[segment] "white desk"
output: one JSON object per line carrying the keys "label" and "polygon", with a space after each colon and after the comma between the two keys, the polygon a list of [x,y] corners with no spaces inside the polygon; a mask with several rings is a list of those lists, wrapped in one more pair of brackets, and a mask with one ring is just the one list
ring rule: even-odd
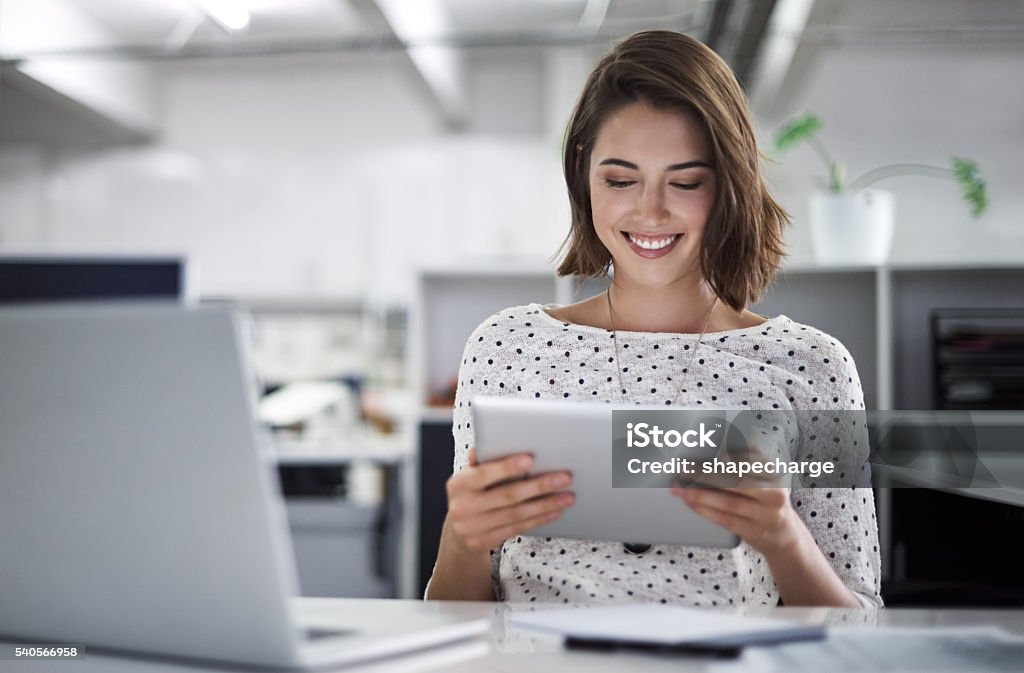
{"label": "white desk", "polygon": [[[745,670],[739,662],[709,662],[705,660],[630,654],[608,654],[564,650],[557,640],[510,627],[507,619],[512,612],[540,607],[536,604],[494,604],[488,603],[397,601],[413,610],[484,616],[492,621],[488,637],[476,641],[478,654],[459,663],[424,660],[421,654],[355,668],[339,669],[356,673],[408,673],[433,670],[451,673],[555,673],[629,671],[648,673],[718,670],[727,671]],[[825,624],[836,627],[873,628],[884,626],[911,627],[940,627],[994,625],[1024,636],[1024,610],[955,610],[903,609],[861,610],[806,608],[762,608],[751,610],[747,614],[783,618],[814,624]],[[0,670],[4,673],[66,671],[76,673],[183,673],[189,671],[250,671],[254,669],[226,667],[208,667],[172,662],[105,656],[87,647],[85,659],[73,661],[0,661]],[[316,625],[332,626],[332,616],[343,610],[356,611],[370,620],[381,601],[372,599],[301,599],[302,609]]]}

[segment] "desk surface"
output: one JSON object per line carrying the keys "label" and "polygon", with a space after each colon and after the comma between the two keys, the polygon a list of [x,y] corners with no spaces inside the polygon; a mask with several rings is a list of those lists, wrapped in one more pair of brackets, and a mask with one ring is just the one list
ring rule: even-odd
{"label": "desk surface", "polygon": [[[543,607],[536,604],[507,604],[454,602],[387,601],[393,604],[405,604],[412,610],[488,618],[492,621],[489,635],[480,641],[473,657],[458,663],[414,655],[360,667],[339,669],[353,673],[407,673],[436,670],[451,673],[583,672],[596,673],[642,669],[644,673],[719,670],[751,670],[737,662],[709,663],[705,661],[632,654],[606,654],[565,650],[557,639],[524,631],[510,626],[508,617],[516,612]],[[1024,610],[909,609],[893,608],[870,610],[813,608],[750,608],[745,614],[792,620],[808,624],[822,624],[837,628],[998,626],[1012,633],[1024,635]],[[77,661],[55,662],[0,661],[1,672],[67,671],[74,673],[181,673],[187,671],[253,671],[245,668],[211,667],[101,655],[86,648],[86,658]],[[380,599],[344,599],[300,598],[302,610],[312,624],[330,626],[337,615],[356,611],[371,618]]]}

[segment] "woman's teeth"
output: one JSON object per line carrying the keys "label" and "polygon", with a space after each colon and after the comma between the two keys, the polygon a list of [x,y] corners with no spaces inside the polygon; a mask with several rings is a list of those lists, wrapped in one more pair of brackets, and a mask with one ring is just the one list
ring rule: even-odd
{"label": "woman's teeth", "polygon": [[646,240],[637,238],[633,234],[629,234],[629,240],[639,247],[649,250],[659,250],[673,243],[679,236],[679,234],[674,234],[663,239],[651,240]]}

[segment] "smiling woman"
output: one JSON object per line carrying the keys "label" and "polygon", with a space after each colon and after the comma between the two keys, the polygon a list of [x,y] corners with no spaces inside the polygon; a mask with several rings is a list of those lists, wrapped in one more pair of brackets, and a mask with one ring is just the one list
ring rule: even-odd
{"label": "smiling woman", "polygon": [[[454,412],[455,470],[447,485],[449,507],[428,598],[582,602],[656,601],[694,605],[787,604],[786,605],[881,606],[879,553],[873,494],[862,474],[848,474],[851,488],[673,488],[664,494],[742,538],[733,550],[529,536],[529,530],[553,520],[574,503],[571,474],[558,472],[527,477],[534,462],[528,453],[482,463],[475,459],[471,409],[475,395],[502,395],[540,399],[584,400],[703,409],[863,410],[863,396],[853,358],[837,339],[783,316],[767,318],[746,310],[768,286],[782,258],[782,231],[788,217],[767,191],[746,100],[731,70],[714,52],[693,38],[666,30],[634,34],[609,51],[590,75],[569,124],[563,164],[573,215],[559,274],[587,277],[615,274],[608,292],[569,306],[530,305],[507,308],[484,321],[469,338],[461,364]],[[867,446],[866,436],[842,436],[813,413],[801,434],[828,442],[827,456]]]}
{"label": "smiling woman", "polygon": [[[609,227],[642,241],[667,233],[690,241],[680,249],[679,272],[689,276],[689,285],[705,286],[735,312],[756,301],[769,283],[783,255],[782,233],[788,217],[769,193],[760,173],[759,153],[744,94],[727,64],[707,47],[692,38],[667,31],[647,31],[628,38],[605,56],[589,77],[570,122],[563,161],[573,220],[560,275],[601,276],[615,263],[616,290],[625,280],[622,266],[634,260],[629,256],[616,256],[606,237]],[[626,190],[621,199],[607,194],[614,189]]]}
{"label": "smiling woman", "polygon": [[[709,159],[710,151],[702,126],[692,114],[659,109],[644,101],[633,103],[609,115],[594,143],[588,176],[593,231],[603,247],[616,262],[616,274],[621,290],[624,283],[642,280],[646,285],[665,286],[689,280],[691,285],[699,284],[702,278],[699,254],[705,226],[716,197],[716,174]],[[646,261],[667,258],[657,265]],[[682,157],[696,157],[678,162]]]}

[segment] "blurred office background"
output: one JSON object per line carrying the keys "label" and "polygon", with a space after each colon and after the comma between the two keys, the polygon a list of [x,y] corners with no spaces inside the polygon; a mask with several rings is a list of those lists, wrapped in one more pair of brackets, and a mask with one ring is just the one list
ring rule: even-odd
{"label": "blurred office background", "polygon": [[[8,0],[0,2],[0,266],[26,260],[104,264],[187,260],[188,273],[171,293],[202,303],[232,303],[250,314],[265,422],[274,430],[304,592],[316,595],[418,596],[433,557],[444,504],[442,485],[451,466],[449,398],[462,344],[473,326],[496,309],[529,301],[572,301],[576,288],[554,278],[549,259],[565,235],[569,218],[558,153],[569,112],[591,66],[616,39],[645,28],[686,31],[713,46],[737,72],[751,99],[776,194],[793,216],[788,267],[761,307],[836,333],[856,355],[870,407],[883,409],[1024,408],[1021,339],[1024,328],[1024,164],[1024,3],[1011,0]],[[824,172],[808,147],[775,158],[770,139],[783,121],[807,109],[824,119],[822,137],[854,176],[880,164],[914,162],[945,166],[952,154],[976,159],[989,186],[990,209],[972,220],[954,184],[923,177],[899,177],[883,185],[899,197],[895,237],[887,265],[834,268],[814,262],[805,200]],[[987,571],[986,601],[1015,600],[999,587],[1023,588],[1017,572],[990,577],[1003,543],[969,525],[974,516],[997,522],[1001,540],[1023,533],[1017,504],[964,493],[940,493],[937,501],[880,499],[888,585],[907,601],[962,602]],[[986,568],[934,563],[940,531],[920,533],[916,511],[966,512],[950,529],[991,552]],[[24,268],[8,267],[1,296],[17,298]],[[977,355],[977,344],[999,342],[998,356]]]}

